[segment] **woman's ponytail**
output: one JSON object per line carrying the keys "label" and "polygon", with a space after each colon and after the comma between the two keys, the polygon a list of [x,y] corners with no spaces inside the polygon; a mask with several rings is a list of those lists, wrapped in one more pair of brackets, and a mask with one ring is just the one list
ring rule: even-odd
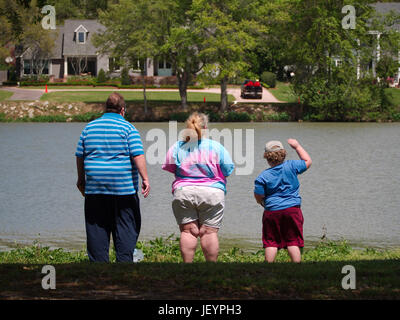
{"label": "woman's ponytail", "polygon": [[185,135],[185,141],[187,142],[194,138],[193,133],[195,132],[197,136],[197,140],[200,140],[202,137],[202,130],[206,128],[207,128],[208,122],[208,116],[202,113],[195,112],[191,114],[186,122],[187,129],[189,129],[189,133]]}

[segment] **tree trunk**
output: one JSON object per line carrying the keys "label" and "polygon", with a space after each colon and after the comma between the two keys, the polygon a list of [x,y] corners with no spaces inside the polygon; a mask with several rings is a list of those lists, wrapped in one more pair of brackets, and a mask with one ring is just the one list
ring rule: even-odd
{"label": "tree trunk", "polygon": [[145,76],[143,72],[142,77],[143,90],[144,104],[144,112],[147,116],[148,107],[147,109],[147,102],[146,89],[146,85]]}
{"label": "tree trunk", "polygon": [[227,89],[228,79],[229,78],[225,77],[221,80],[221,100],[220,111],[223,112],[225,111],[228,105],[228,100]]}
{"label": "tree trunk", "polygon": [[186,110],[188,106],[187,103],[187,88],[189,80],[189,75],[187,71],[183,71],[183,73],[182,74],[178,74],[178,79],[179,91],[181,99],[181,106],[183,110]]}

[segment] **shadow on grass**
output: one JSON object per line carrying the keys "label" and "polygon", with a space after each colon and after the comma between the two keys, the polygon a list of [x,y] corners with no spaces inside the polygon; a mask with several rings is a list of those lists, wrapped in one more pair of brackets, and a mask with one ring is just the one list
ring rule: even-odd
{"label": "shadow on grass", "polygon": [[[143,262],[136,264],[92,264],[87,262],[66,264],[54,264],[56,271],[56,290],[43,290],[41,286],[42,279],[45,275],[41,274],[42,264],[0,264],[0,298],[5,299],[167,299],[337,299],[400,299],[400,265],[397,259],[383,260],[308,262],[297,265],[289,263],[196,263],[192,264]],[[344,290],[341,285],[344,275],[341,268],[346,265],[353,265],[356,271],[356,289]]]}

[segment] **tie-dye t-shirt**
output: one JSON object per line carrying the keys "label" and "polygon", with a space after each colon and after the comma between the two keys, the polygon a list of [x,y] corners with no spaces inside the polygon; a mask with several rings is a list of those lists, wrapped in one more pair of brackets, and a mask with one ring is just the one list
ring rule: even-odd
{"label": "tie-dye t-shirt", "polygon": [[161,168],[175,174],[175,180],[172,184],[172,192],[181,187],[186,186],[204,186],[213,187],[221,189],[226,193],[226,177],[232,173],[234,166],[232,159],[226,149],[218,142],[208,139],[201,139],[201,140],[187,143],[183,141],[179,141],[170,148],[166,156],[166,161]]}

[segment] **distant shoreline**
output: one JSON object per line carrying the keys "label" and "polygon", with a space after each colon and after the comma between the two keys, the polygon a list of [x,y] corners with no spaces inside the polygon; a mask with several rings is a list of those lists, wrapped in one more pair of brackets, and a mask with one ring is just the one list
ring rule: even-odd
{"label": "distant shoreline", "polygon": [[[194,111],[200,111],[208,114],[211,122],[224,122],[228,123],[243,122],[310,122],[317,123],[302,116],[302,110],[297,103],[285,103],[247,104],[239,103],[228,106],[227,110],[222,113],[219,109],[219,104],[215,102],[197,103],[188,103],[188,110],[183,110],[178,102],[164,101],[148,101],[148,112],[145,114],[143,102],[128,102],[126,118],[128,121],[141,122],[166,122],[173,120],[180,122],[185,121],[190,113]],[[104,105],[100,103],[70,102],[44,101],[6,101],[0,101],[0,122],[41,122],[45,123],[56,122],[88,122],[101,116],[104,111]],[[388,119],[387,116],[380,118],[375,117],[370,119],[366,118],[361,121],[337,121],[345,123],[371,123],[376,122],[387,123],[400,121],[400,118]]]}

